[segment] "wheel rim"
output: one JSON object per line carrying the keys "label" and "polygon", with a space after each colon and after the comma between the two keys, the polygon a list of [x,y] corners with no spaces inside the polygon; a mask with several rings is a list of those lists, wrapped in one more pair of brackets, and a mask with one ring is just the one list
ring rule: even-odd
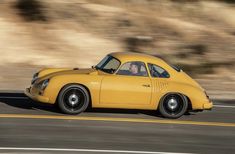
{"label": "wheel rim", "polygon": [[166,97],[164,102],[163,105],[166,112],[171,115],[175,115],[179,114],[182,110],[184,106],[183,100],[180,96],[176,95],[170,95]]}
{"label": "wheel rim", "polygon": [[84,91],[78,88],[71,88],[67,90],[64,93],[63,97],[63,101],[64,105],[66,108],[67,109],[71,111],[75,111],[79,110],[84,106],[86,99],[86,94],[83,92]]}
{"label": "wheel rim", "polygon": [[169,109],[174,110],[177,108],[178,104],[177,99],[176,99],[173,97],[169,99],[167,103]]}
{"label": "wheel rim", "polygon": [[79,103],[80,100],[78,99],[80,99],[78,95],[74,94],[71,94],[68,98],[68,103],[72,106],[77,105],[75,104]]}

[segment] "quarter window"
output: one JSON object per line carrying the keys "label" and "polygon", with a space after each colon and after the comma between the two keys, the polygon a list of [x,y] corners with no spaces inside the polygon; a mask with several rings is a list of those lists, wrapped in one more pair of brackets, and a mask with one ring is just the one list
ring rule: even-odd
{"label": "quarter window", "polygon": [[169,78],[170,76],[168,72],[166,70],[159,66],[152,64],[148,64],[148,65],[150,72],[150,73],[152,77],[165,78]]}
{"label": "quarter window", "polygon": [[136,76],[148,76],[147,70],[145,64],[143,62],[133,61],[132,62],[128,62],[122,65],[120,69],[118,70],[117,74],[120,75]]}

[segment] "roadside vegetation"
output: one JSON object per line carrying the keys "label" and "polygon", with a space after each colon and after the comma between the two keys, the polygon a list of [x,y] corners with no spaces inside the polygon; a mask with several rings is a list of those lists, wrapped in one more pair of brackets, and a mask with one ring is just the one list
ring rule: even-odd
{"label": "roadside vegetation", "polygon": [[[188,73],[194,76],[213,95],[217,95],[218,91],[226,89],[226,95],[231,96],[235,90],[231,84],[235,83],[235,0],[166,0],[162,1],[154,0],[143,0],[139,1],[131,0],[56,0],[13,0],[0,2],[0,48],[2,64],[1,68],[3,71],[9,66],[13,67],[24,66],[29,70],[21,76],[22,82],[17,87],[23,87],[31,76],[33,68],[50,67],[87,67],[95,64],[106,54],[110,52],[123,51],[142,52],[161,57],[167,61],[182,68]],[[10,73],[0,77],[5,83],[9,83],[9,76],[13,77],[18,74]],[[20,57],[12,56],[21,53]],[[7,84],[1,87],[7,88]]]}

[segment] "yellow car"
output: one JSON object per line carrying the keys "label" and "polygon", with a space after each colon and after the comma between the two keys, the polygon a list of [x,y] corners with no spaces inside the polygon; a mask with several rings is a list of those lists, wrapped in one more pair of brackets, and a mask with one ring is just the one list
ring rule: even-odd
{"label": "yellow car", "polygon": [[108,108],[131,109],[158,110],[164,117],[171,118],[177,118],[181,116],[186,112],[191,111],[198,111],[207,110],[212,108],[212,103],[203,88],[195,81],[180,69],[170,65],[161,59],[153,56],[143,54],[128,52],[116,52],[108,55],[95,66],[88,69],[81,69],[77,68],[73,69],[62,69],[54,68],[44,69],[35,74],[32,81],[31,87],[26,89],[25,94],[32,99],[40,102],[58,105],[62,112],[69,114],[78,114],[84,111],[89,105],[93,108]]}

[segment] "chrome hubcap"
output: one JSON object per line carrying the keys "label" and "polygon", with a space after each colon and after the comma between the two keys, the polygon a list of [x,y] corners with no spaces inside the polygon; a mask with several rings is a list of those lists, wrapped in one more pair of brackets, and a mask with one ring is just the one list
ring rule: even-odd
{"label": "chrome hubcap", "polygon": [[173,110],[177,108],[178,104],[177,100],[173,98],[169,99],[169,101],[167,103],[169,109]]}
{"label": "chrome hubcap", "polygon": [[68,99],[70,104],[73,106],[79,102],[79,97],[77,95],[73,94],[71,95],[70,95]]}

